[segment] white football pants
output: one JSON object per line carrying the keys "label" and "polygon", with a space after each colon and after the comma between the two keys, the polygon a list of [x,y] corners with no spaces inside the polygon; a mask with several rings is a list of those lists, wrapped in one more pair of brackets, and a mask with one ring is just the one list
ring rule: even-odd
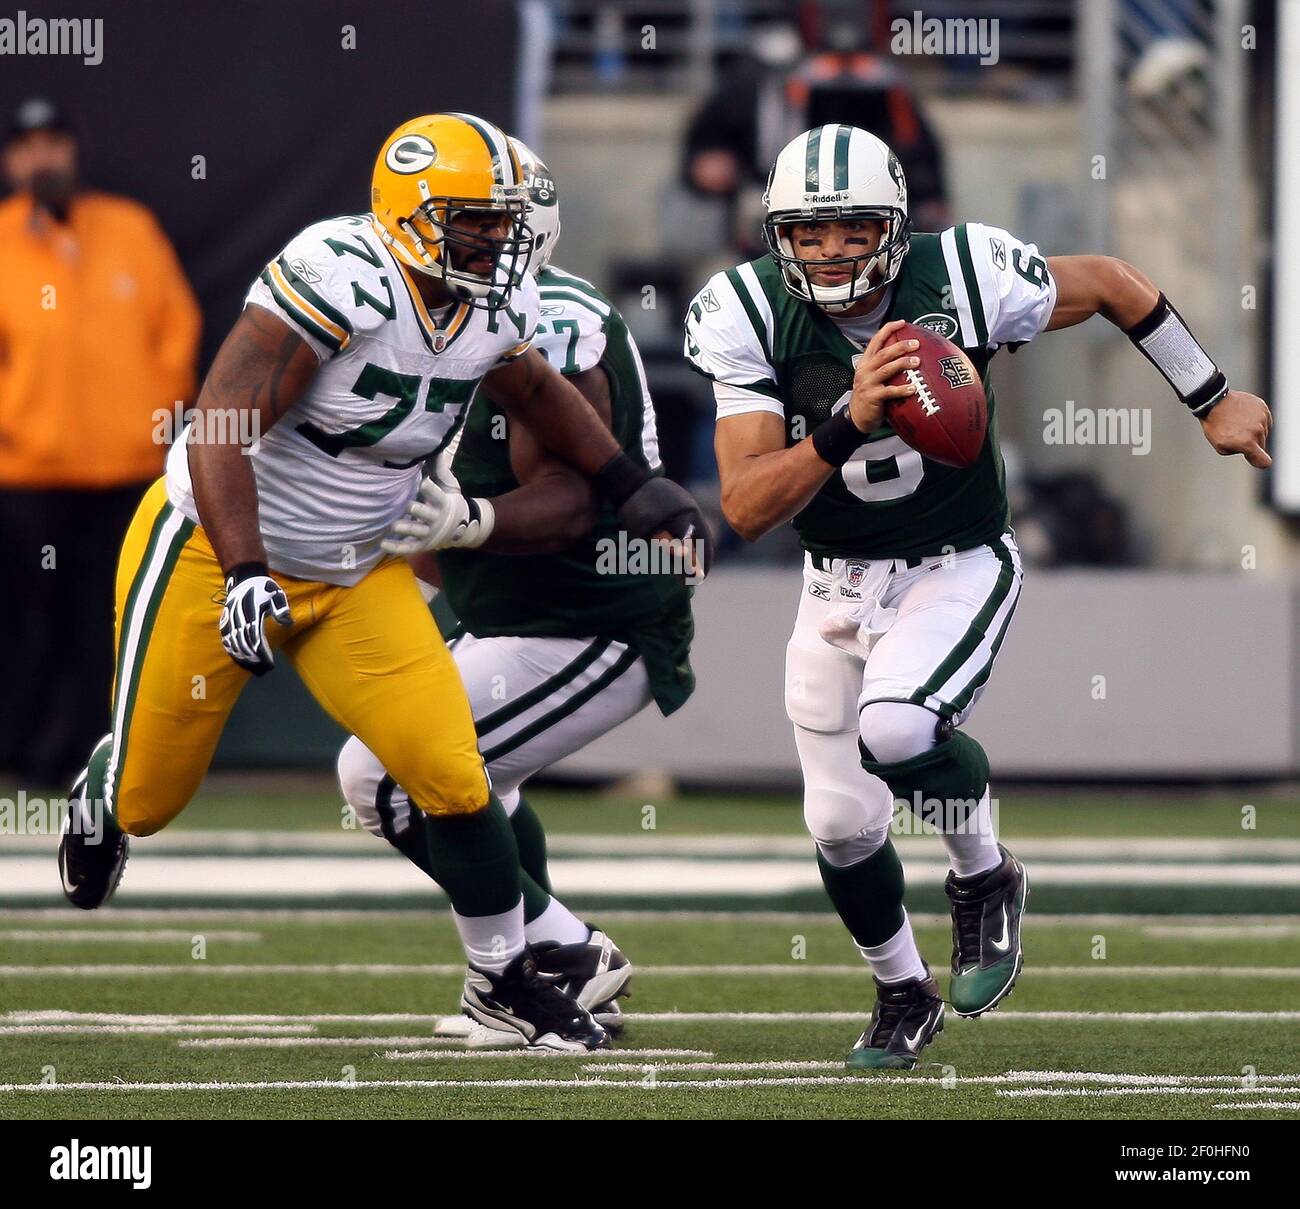
{"label": "white football pants", "polygon": [[[614,639],[504,636],[479,638],[466,633],[449,644],[469,697],[481,751],[493,787],[509,814],[517,808],[520,787],[530,776],[580,749],[640,711],[652,698],[648,674],[638,652]],[[376,835],[399,834],[407,828],[411,806],[405,792],[388,778],[379,760],[354,736],[343,746],[338,759],[338,776],[345,797],[363,825]]]}
{"label": "white football pants", "polygon": [[968,717],[985,686],[1017,603],[1023,576],[1019,552],[1009,533],[999,543],[926,559],[910,567],[902,560],[806,560],[797,619],[786,651],[786,712],[793,723],[804,783],[804,822],[829,861],[851,865],[875,852],[886,840],[894,808],[887,783],[861,767],[859,737],[879,762],[897,763],[921,754],[935,743],[935,725],[949,718],[956,725]]}

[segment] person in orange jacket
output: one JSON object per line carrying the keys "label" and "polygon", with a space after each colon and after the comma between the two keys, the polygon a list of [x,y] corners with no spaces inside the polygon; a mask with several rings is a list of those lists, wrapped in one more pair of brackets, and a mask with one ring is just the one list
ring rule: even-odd
{"label": "person in orange jacket", "polygon": [[134,200],[83,189],[78,181],[78,141],[67,117],[54,103],[36,97],[19,106],[5,138],[0,163],[13,194],[0,204],[0,544],[6,569],[0,599],[0,633],[7,635],[0,672],[0,766],[33,787],[64,783],[107,723],[110,699],[114,562],[121,538],[146,487],[161,473],[173,416],[194,391],[200,312],[174,251],[152,213]]}

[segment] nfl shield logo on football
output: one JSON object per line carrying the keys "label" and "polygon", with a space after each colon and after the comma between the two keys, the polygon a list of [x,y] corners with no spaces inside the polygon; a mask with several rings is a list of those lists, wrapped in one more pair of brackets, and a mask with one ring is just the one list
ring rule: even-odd
{"label": "nfl shield logo on football", "polygon": [[849,587],[854,588],[860,587],[865,578],[867,568],[865,563],[848,563],[846,580]]}

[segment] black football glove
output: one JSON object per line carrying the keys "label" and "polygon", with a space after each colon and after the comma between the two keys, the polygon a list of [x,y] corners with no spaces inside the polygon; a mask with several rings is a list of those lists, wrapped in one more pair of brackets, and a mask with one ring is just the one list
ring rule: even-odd
{"label": "black football glove", "polygon": [[293,623],[286,595],[281,587],[267,575],[265,566],[249,563],[235,567],[227,577],[225,602],[220,615],[219,623],[222,645],[231,658],[240,666],[256,675],[262,675],[273,669],[274,658],[264,631],[264,624],[268,614],[286,628]]}
{"label": "black football glove", "polygon": [[621,453],[601,470],[596,480],[616,507],[618,518],[632,537],[648,539],[661,532],[667,532],[671,537],[689,543],[696,577],[702,578],[711,566],[713,554],[713,535],[697,502],[685,488],[665,477],[651,475]]}

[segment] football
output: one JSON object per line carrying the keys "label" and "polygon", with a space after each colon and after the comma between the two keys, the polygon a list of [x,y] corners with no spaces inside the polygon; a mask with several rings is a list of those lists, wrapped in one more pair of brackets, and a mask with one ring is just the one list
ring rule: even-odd
{"label": "football", "polygon": [[896,330],[892,343],[914,339],[921,343],[915,354],[921,359],[917,369],[904,370],[890,380],[890,385],[914,384],[918,393],[887,403],[886,418],[891,427],[909,445],[929,459],[954,468],[969,467],[976,461],[985,441],[987,429],[987,403],[980,376],[966,354],[948,339],[928,328],[909,323]]}

